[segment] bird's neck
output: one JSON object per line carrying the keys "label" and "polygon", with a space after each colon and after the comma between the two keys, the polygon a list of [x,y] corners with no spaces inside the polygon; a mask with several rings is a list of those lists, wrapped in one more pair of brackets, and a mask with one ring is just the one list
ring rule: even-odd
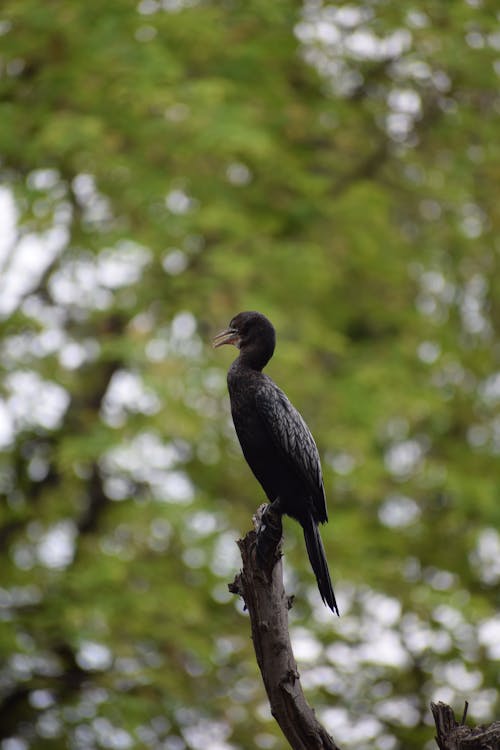
{"label": "bird's neck", "polygon": [[261,345],[257,347],[248,346],[241,350],[237,361],[240,367],[260,372],[268,363],[272,355],[273,351],[262,347]]}

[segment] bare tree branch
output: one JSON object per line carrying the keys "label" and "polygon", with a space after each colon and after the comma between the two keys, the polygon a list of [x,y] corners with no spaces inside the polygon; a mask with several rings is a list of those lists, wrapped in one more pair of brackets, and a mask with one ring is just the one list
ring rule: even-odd
{"label": "bare tree branch", "polygon": [[[268,505],[261,505],[254,517],[255,530],[250,531],[238,543],[242,558],[243,568],[229,587],[230,591],[241,596],[249,613],[254,647],[256,656],[273,715],[293,750],[341,750],[317,719],[313,710],[307,702],[301,687],[300,678],[291,645],[288,627],[288,611],[292,605],[292,598],[287,596],[284,589],[281,556],[282,533],[280,500]],[[467,704],[460,724],[456,721],[452,709],[444,703],[430,703],[437,731],[436,742],[440,750],[500,750],[500,721],[494,722],[488,726],[471,728],[464,725],[467,713]]]}
{"label": "bare tree branch", "polygon": [[230,591],[242,596],[250,616],[253,644],[272,712],[275,718],[293,750],[340,750],[337,745],[317,719],[313,710],[307,702],[303,693],[296,662],[292,650],[288,628],[288,612],[292,602],[284,591],[281,557],[281,518],[278,507],[261,506],[254,518],[255,528],[260,528],[263,522],[263,511],[267,508],[264,520],[265,528],[258,536],[264,535],[264,539],[259,538],[259,564],[256,556],[257,531],[250,531],[238,544],[242,558],[243,568],[229,587]]}
{"label": "bare tree branch", "polygon": [[496,721],[486,727],[468,727],[463,724],[466,714],[465,710],[461,725],[456,721],[452,709],[441,701],[437,703],[430,703],[437,731],[436,741],[440,750],[498,750],[500,746],[500,721]]}

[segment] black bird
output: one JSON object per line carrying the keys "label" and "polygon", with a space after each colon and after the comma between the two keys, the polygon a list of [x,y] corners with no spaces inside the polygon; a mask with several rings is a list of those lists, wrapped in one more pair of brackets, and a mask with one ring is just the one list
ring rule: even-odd
{"label": "black bird", "polygon": [[319,454],[314,440],[304,420],[278,386],[262,370],[271,358],[275,348],[275,329],[266,316],[254,311],[238,313],[231,321],[228,328],[216,336],[213,343],[214,347],[233,343],[241,352],[229,369],[227,379],[234,425],[245,459],[271,502],[279,500],[280,510],[298,521],[303,529],[307,551],[323,602],[339,615],[318,524],[327,522],[326,501]]}

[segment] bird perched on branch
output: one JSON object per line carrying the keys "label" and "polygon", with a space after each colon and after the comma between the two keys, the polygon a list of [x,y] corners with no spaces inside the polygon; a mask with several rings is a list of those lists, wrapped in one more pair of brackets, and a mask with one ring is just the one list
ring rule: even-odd
{"label": "bird perched on branch", "polygon": [[215,348],[225,344],[235,345],[241,352],[229,369],[227,379],[234,425],[244,456],[271,503],[278,504],[279,510],[297,520],[302,526],[309,559],[314,572],[322,599],[332,611],[339,614],[318,525],[327,521],[326,501],[319,455],[315,442],[304,420],[279,387],[262,370],[271,358],[275,348],[275,329],[266,316],[254,311],[238,313],[231,321],[228,328],[217,335],[213,343]]}

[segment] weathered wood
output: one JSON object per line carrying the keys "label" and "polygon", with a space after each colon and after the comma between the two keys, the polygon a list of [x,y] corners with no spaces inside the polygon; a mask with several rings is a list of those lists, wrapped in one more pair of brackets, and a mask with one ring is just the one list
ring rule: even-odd
{"label": "weathered wood", "polygon": [[437,732],[436,741],[440,750],[500,750],[500,721],[495,722],[485,727],[468,727],[463,724],[466,714],[466,710],[461,725],[456,721],[453,711],[448,705],[440,702],[430,704]]}
{"label": "weathered wood", "polygon": [[[249,612],[254,649],[273,715],[293,750],[340,750],[333,739],[319,722],[304,696],[296,663],[291,646],[288,627],[288,611],[292,605],[292,600],[284,591],[281,556],[282,529],[279,502],[259,508],[254,518],[255,529],[238,541],[243,565],[242,569],[229,586],[230,591],[242,597]],[[464,724],[467,713],[465,709],[461,723],[456,721],[452,709],[442,702],[430,703],[437,731],[436,742],[440,750],[500,750],[500,720],[485,727],[468,727]]]}
{"label": "weathered wood", "polygon": [[[270,530],[270,538],[259,541],[259,558],[264,552],[266,558],[264,562],[256,557],[257,531],[250,531],[238,544],[242,558],[243,568],[229,587],[232,592],[242,596],[250,616],[252,638],[256,656],[270,704],[271,711],[293,750],[340,750],[337,745],[317,719],[313,710],[306,701],[300,682],[300,678],[290,641],[288,626],[288,611],[292,603],[284,591],[281,556],[281,519],[277,513],[272,517],[266,516],[266,525]],[[259,528],[265,506],[260,507],[254,519],[255,526]]]}

